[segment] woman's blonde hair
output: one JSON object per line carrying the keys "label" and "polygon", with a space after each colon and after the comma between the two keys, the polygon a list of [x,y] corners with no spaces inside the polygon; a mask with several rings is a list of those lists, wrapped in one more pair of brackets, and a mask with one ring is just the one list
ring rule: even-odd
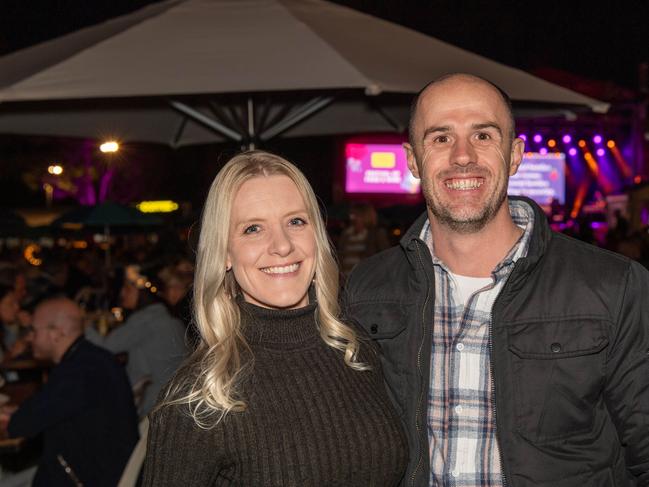
{"label": "woman's blonde hair", "polygon": [[239,389],[240,379],[248,363],[243,352],[249,349],[241,330],[239,309],[234,298],[240,292],[232,272],[226,272],[230,219],[233,199],[243,183],[252,178],[279,175],[287,176],[295,183],[304,200],[316,238],[315,293],[318,304],[316,319],[322,338],[326,344],[344,353],[344,362],[353,369],[364,370],[368,367],[358,361],[359,341],[354,331],[338,319],[339,312],[338,297],[339,272],[313,190],[303,174],[292,164],[279,156],[261,151],[248,151],[233,157],[219,172],[211,185],[203,211],[195,272],[193,315],[202,339],[200,344],[168,388],[165,401],[160,404],[188,404],[191,415],[199,427],[208,428],[216,425],[227,413],[241,411],[246,408],[245,398],[241,397]]}

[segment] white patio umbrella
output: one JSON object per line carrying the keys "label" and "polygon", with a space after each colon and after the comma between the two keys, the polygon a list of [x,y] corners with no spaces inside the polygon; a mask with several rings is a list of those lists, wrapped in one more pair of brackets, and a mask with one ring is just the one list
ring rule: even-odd
{"label": "white patio umbrella", "polygon": [[143,141],[165,143],[174,146],[232,140],[244,143],[267,140],[280,134],[284,136],[403,130],[407,119],[407,99],[434,77],[453,72],[470,72],[494,81],[510,94],[519,107],[537,109],[583,107],[605,112],[606,104],[412,30],[344,7],[318,0],[167,0],[121,17],[0,58],[0,133],[96,137],[114,136],[124,141]]}

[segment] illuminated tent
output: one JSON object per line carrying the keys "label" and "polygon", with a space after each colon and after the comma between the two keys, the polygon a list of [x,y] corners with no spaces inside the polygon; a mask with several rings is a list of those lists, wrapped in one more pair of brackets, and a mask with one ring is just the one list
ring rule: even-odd
{"label": "illuminated tent", "polygon": [[579,107],[605,112],[607,105],[531,75],[390,22],[321,0],[168,0],[115,19],[0,58],[0,133],[94,137],[114,137],[124,141],[149,141],[177,146],[232,140],[243,143],[262,142],[272,137],[405,130],[408,99],[431,79],[446,73],[464,71],[483,76],[502,86],[516,102],[517,110],[569,110]]}

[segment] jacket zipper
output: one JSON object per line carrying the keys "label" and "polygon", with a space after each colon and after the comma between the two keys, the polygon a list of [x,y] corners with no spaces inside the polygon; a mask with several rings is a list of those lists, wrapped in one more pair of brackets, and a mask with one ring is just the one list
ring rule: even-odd
{"label": "jacket zipper", "polygon": [[493,310],[495,309],[499,299],[504,293],[515,269],[515,266],[512,270],[499,294],[494,301],[490,314],[489,329],[489,351],[490,359],[489,363],[490,373],[490,381],[492,389],[492,408],[494,423],[496,430],[496,439],[498,443],[499,457],[501,468],[502,483],[503,487],[507,487],[508,484],[505,472],[505,465],[502,451],[497,419],[496,396],[496,389],[494,376],[493,353],[493,323],[494,315]]}
{"label": "jacket zipper", "polygon": [[[419,419],[421,411],[421,405],[425,388],[421,385],[419,399],[417,405],[415,419],[415,424],[419,445],[419,453],[417,465],[413,471],[410,480],[410,485],[414,487],[417,473],[420,468],[422,463],[423,453],[421,446],[421,429]],[[417,368],[420,377],[424,377],[421,368],[421,359],[422,349],[425,341],[426,323],[425,311],[429,300],[430,292],[430,282],[428,282],[424,304],[422,311],[422,340],[417,355]],[[424,264],[421,258],[420,251],[417,245],[416,251],[418,260],[422,269],[425,274]]]}

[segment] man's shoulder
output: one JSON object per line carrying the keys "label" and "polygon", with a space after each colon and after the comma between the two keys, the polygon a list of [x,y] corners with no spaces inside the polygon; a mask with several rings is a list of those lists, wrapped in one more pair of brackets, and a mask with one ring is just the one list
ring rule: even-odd
{"label": "man's shoulder", "polygon": [[632,267],[637,266],[641,267],[639,264],[625,256],[577,239],[561,233],[554,233],[548,251],[549,254],[560,258],[569,266],[587,273],[597,273],[603,278],[608,277],[606,272],[621,273],[625,273]]}
{"label": "man's shoulder", "polygon": [[414,254],[410,255],[410,250],[403,247],[393,247],[372,256],[361,262],[354,268],[345,285],[343,297],[345,309],[350,310],[361,304],[380,307],[396,307],[410,304],[421,294],[422,286],[427,285],[416,261]]}
{"label": "man's shoulder", "polygon": [[410,265],[402,247],[398,245],[382,251],[367,258],[358,263],[351,272],[348,282],[350,286],[356,288],[360,286],[373,286],[377,282],[383,282],[390,276],[394,277],[396,273],[409,269]]}
{"label": "man's shoulder", "polygon": [[82,339],[80,343],[77,351],[61,364],[66,371],[77,370],[83,374],[96,374],[98,370],[102,370],[108,373],[116,372],[123,373],[123,367],[118,361],[115,355],[109,351],[92,343],[86,339]]}

